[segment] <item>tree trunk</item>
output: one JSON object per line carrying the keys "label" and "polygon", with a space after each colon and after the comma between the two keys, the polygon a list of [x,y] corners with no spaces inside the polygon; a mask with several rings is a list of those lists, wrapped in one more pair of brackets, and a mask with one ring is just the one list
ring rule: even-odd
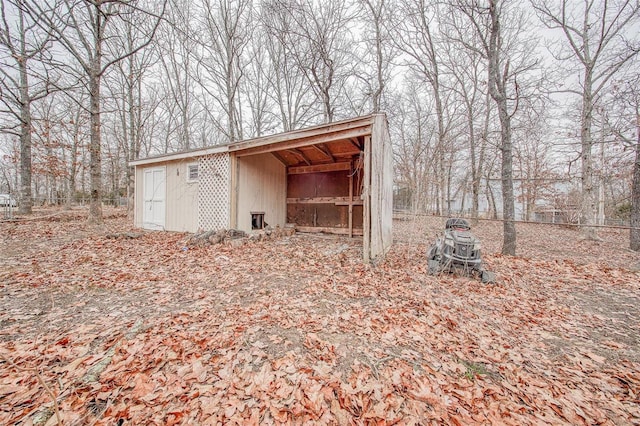
{"label": "tree trunk", "polygon": [[[228,111],[228,124],[229,142],[233,142],[236,140],[235,123],[236,118],[235,93],[233,81],[233,70],[234,72],[232,52],[230,47],[227,48],[227,56],[226,69],[227,73],[225,82],[226,86],[227,103],[226,107]],[[227,47],[233,42],[231,41],[227,40]]]}
{"label": "tree trunk", "polygon": [[31,191],[32,167],[32,146],[31,129],[32,125],[31,110],[31,98],[29,92],[29,88],[26,44],[24,32],[24,20],[23,9],[19,7],[19,24],[22,35],[20,41],[20,50],[21,58],[17,59],[20,77],[20,86],[19,91],[20,95],[21,123],[20,146],[20,175],[19,214],[32,214],[32,195]]}
{"label": "tree trunk", "polygon": [[502,158],[501,177],[503,205],[503,241],[502,254],[515,256],[516,250],[515,208],[513,186],[512,158],[511,128],[505,98],[498,107],[501,125],[501,136],[502,144],[501,148]]}
{"label": "tree trunk", "polygon": [[90,144],[89,148],[90,156],[90,200],[88,221],[92,224],[103,224],[102,199],[102,181],[101,140],[100,99],[100,52],[101,48],[98,41],[96,44],[96,55],[93,61],[89,84],[90,90]]}
{"label": "tree trunk", "polygon": [[637,139],[635,149],[635,159],[633,171],[632,194],[632,202],[630,222],[630,248],[635,251],[640,251],[640,114],[636,117],[637,123]]}
{"label": "tree trunk", "polygon": [[474,128],[473,113],[473,109],[470,103],[468,103],[469,116],[467,116],[469,132],[470,150],[471,172],[471,192],[472,196],[471,209],[471,217],[473,220],[474,225],[477,224],[479,205],[479,200],[480,178],[478,167],[476,149],[476,137]]}
{"label": "tree trunk", "polygon": [[487,199],[488,203],[490,207],[491,214],[491,218],[495,220],[497,220],[498,219],[496,202],[495,200],[495,196],[493,192],[493,188],[491,187],[489,177],[487,177],[486,180],[487,194],[488,192]]}
{"label": "tree trunk", "polygon": [[89,149],[90,153],[90,191],[89,222],[93,224],[99,224],[103,223],[102,205],[101,195],[102,191],[101,160],[101,137],[100,108],[99,104],[100,100],[100,91],[99,86],[100,77],[92,74],[90,84],[90,145]]}
{"label": "tree trunk", "polygon": [[[471,169],[475,170],[475,175],[472,188],[473,198],[472,215],[474,220],[474,224],[478,224],[479,210],[479,204],[481,181],[484,171],[484,165],[486,148],[489,135],[489,127],[491,116],[491,109],[490,94],[488,92],[485,98],[485,108],[486,108],[483,128],[480,143],[480,151],[477,165],[473,164]],[[473,121],[470,125],[473,126]],[[475,143],[475,136],[474,138],[474,145]]]}
{"label": "tree trunk", "polygon": [[581,191],[580,214],[580,220],[583,238],[593,240],[599,239],[598,238],[594,224],[596,213],[596,203],[593,178],[593,167],[592,148],[593,142],[591,132],[593,103],[592,92],[592,69],[588,66],[585,71],[585,78],[583,92],[581,119]]}
{"label": "tree trunk", "polygon": [[79,140],[79,129],[80,125],[79,122],[81,114],[80,110],[78,110],[74,124],[73,143],[71,148],[70,159],[70,166],[68,182],[66,208],[70,210],[72,202],[75,196],[76,182],[77,166],[77,160]]}
{"label": "tree trunk", "polygon": [[[134,65],[133,56],[128,57],[129,73],[127,87],[128,92],[127,94],[129,106],[128,113],[128,118],[129,126],[128,131],[129,137],[128,155],[127,162],[137,159],[137,150],[139,129],[137,125],[135,106],[139,105],[137,102],[140,98],[134,98],[134,89],[139,87],[140,81],[134,81]],[[135,171],[135,167],[131,166],[127,163],[126,168],[127,196],[127,214],[129,218],[133,218],[134,214]],[[140,114],[140,107],[138,107],[138,117]]]}
{"label": "tree trunk", "polygon": [[503,241],[502,254],[514,256],[516,252],[516,234],[514,218],[515,214],[514,196],[513,189],[511,128],[507,102],[506,83],[500,76],[508,76],[509,61],[507,61],[502,72],[499,55],[500,55],[501,31],[500,27],[499,12],[496,0],[492,0],[490,4],[491,24],[488,65],[489,81],[489,89],[491,96],[497,104],[499,117],[501,125],[501,152],[502,156],[501,175],[503,206]]}
{"label": "tree trunk", "polygon": [[32,125],[31,120],[30,104],[31,104],[28,87],[28,77],[26,65],[26,57],[20,61],[20,74],[21,118],[20,153],[20,193],[19,214],[32,214],[32,195],[31,191],[32,169],[32,144],[31,129]]}

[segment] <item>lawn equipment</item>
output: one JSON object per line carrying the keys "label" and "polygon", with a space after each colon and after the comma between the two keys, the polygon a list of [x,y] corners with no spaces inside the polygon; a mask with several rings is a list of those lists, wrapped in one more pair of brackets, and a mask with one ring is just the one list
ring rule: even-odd
{"label": "lawn equipment", "polygon": [[495,274],[483,269],[480,246],[480,241],[472,234],[470,225],[467,220],[459,218],[451,218],[446,221],[444,235],[437,237],[436,241],[430,248],[428,252],[428,270],[429,274],[434,275],[443,272],[449,272],[460,271],[463,273],[480,277],[482,283],[491,283],[495,282]]}

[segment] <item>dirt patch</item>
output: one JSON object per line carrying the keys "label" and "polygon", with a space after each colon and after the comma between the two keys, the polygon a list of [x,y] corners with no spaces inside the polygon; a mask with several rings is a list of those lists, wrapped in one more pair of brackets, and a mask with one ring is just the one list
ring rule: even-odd
{"label": "dirt patch", "polygon": [[586,338],[573,339],[574,344],[585,347],[606,358],[608,362],[618,362],[626,360],[636,363],[640,363],[640,303],[640,291],[634,291],[627,289],[594,289],[587,292],[577,292],[573,294],[573,299],[584,317],[584,323],[591,325],[585,328]]}

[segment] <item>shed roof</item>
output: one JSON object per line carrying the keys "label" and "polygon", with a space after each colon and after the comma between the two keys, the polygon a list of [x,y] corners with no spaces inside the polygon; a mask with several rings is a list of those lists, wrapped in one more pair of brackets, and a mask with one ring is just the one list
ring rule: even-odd
{"label": "shed roof", "polygon": [[320,125],[302,129],[225,144],[161,155],[131,161],[129,165],[136,166],[190,158],[195,158],[207,155],[228,152],[233,152],[240,156],[271,152],[283,163],[287,166],[306,166],[335,163],[359,153],[363,148],[363,136],[371,135],[375,114]]}

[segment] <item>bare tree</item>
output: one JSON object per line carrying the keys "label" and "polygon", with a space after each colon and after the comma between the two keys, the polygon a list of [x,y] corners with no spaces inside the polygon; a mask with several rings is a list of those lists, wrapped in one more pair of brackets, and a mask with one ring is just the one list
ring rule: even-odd
{"label": "bare tree", "polygon": [[241,108],[240,87],[244,71],[243,55],[250,38],[252,29],[250,22],[252,10],[252,0],[220,0],[214,1],[204,0],[198,38],[201,55],[199,62],[201,69],[199,80],[201,87],[211,98],[215,99],[218,105],[222,110],[226,119],[226,127],[220,126],[221,130],[225,131],[228,141],[234,141],[243,138]]}
{"label": "bare tree", "polygon": [[[101,81],[104,74],[110,67],[146,47],[153,39],[166,5],[166,0],[162,5],[160,13],[156,14],[149,10],[145,10],[136,2],[129,2],[122,0],[88,2],[81,0],[57,0],[49,4],[28,0],[28,8],[42,29],[51,33],[58,44],[76,63],[78,67],[67,65],[66,70],[77,78],[89,93],[90,135],[90,168],[91,182],[89,216],[88,222],[98,224],[103,222],[102,208],[101,107]],[[133,49],[122,52],[121,47],[126,43],[110,44],[121,36],[117,23],[137,19],[141,16],[149,17],[151,22],[137,25],[138,31]]]}
{"label": "bare tree", "polygon": [[640,52],[640,44],[637,28],[634,24],[640,21],[640,3],[635,0],[611,1],[586,0],[579,2],[564,0],[532,0],[533,5],[543,23],[549,28],[560,30],[565,41],[552,53],[560,61],[577,61],[580,67],[581,77],[578,89],[567,90],[581,97],[580,135],[581,147],[581,184],[582,196],[580,209],[583,234],[587,239],[598,239],[595,226],[596,200],[594,188],[594,167],[592,153],[594,143],[592,133],[592,126],[594,107],[599,97],[614,76]]}
{"label": "bare tree", "polygon": [[632,200],[630,220],[630,248],[636,251],[640,251],[640,100],[636,97],[635,105],[636,113],[636,130],[635,155],[633,169],[632,194]]}
{"label": "bare tree", "polygon": [[[521,82],[525,79],[523,75],[535,68],[536,62],[531,56],[534,50],[531,41],[524,37],[527,22],[524,12],[503,0],[489,0],[485,2],[473,2],[465,0],[458,0],[458,9],[466,16],[480,43],[480,49],[470,43],[466,43],[467,47],[473,49],[484,55],[488,63],[488,92],[496,104],[500,123],[501,179],[503,211],[503,239],[502,254],[515,255],[516,249],[515,211],[513,181],[512,119],[518,110],[519,102],[524,96]],[[463,34],[459,40],[464,43]]]}
{"label": "bare tree", "polygon": [[[478,40],[473,40],[476,35],[472,29],[463,27],[468,26],[464,17],[455,17],[453,13],[447,15],[441,20],[442,30],[447,41],[442,48],[444,56],[443,67],[453,80],[449,89],[454,91],[460,99],[463,105],[462,112],[465,118],[467,130],[464,134],[469,148],[469,162],[471,185],[471,216],[477,219],[479,210],[481,183],[484,174],[485,160],[492,116],[491,98],[486,87],[486,73],[487,65],[483,54],[478,53],[479,48],[470,49],[465,47],[466,42],[476,47],[480,45]],[[459,43],[460,37],[465,32],[465,44]]]}
{"label": "bare tree", "polygon": [[80,167],[82,166],[78,160],[80,154],[83,149],[83,141],[87,140],[87,135],[89,128],[89,118],[85,109],[79,104],[68,99],[60,102],[61,105],[70,117],[68,120],[63,121],[60,131],[60,139],[65,140],[64,145],[67,150],[65,156],[65,160],[67,164],[66,198],[65,203],[66,208],[70,208],[76,192],[76,180]]}
{"label": "bare tree", "polygon": [[406,204],[414,213],[426,211],[431,207],[428,203],[434,184],[431,171],[434,166],[434,157],[433,152],[436,148],[437,140],[436,135],[437,124],[430,114],[425,113],[432,106],[423,93],[408,86],[406,94],[394,97],[394,103],[395,113],[391,117],[394,146],[394,167],[396,171],[397,183],[404,193]]}
{"label": "bare tree", "polygon": [[34,115],[39,118],[33,120],[33,167],[34,177],[44,179],[44,196],[42,201],[51,205],[60,204],[63,200],[63,188],[66,175],[66,166],[62,160],[62,154],[64,147],[57,131],[63,121],[63,113],[57,100],[53,95],[34,104]]}
{"label": "bare tree", "polygon": [[274,100],[270,93],[272,88],[269,75],[271,71],[270,63],[268,53],[264,48],[261,38],[253,37],[247,50],[249,54],[247,67],[245,66],[245,77],[243,84],[246,101],[249,108],[248,113],[249,117],[245,119],[247,134],[253,137],[259,137],[272,130],[276,127]]}
{"label": "bare tree", "polygon": [[12,192],[12,188],[17,187],[18,183],[19,168],[20,154],[19,139],[8,133],[0,133],[1,151],[2,155],[0,157],[0,189],[3,191]]}
{"label": "bare tree", "polygon": [[[116,162],[128,163],[139,158],[142,142],[144,127],[149,115],[153,113],[152,109],[145,105],[145,96],[144,81],[150,69],[157,61],[157,55],[155,49],[148,48],[137,52],[120,61],[114,65],[113,71],[105,76],[106,84],[110,96],[108,102],[113,105],[113,140],[118,141],[118,146],[124,157]],[[122,37],[117,41],[124,43],[121,47],[122,51],[133,51],[136,46],[135,26],[136,22],[128,20],[122,23]],[[133,216],[134,198],[134,167],[125,166],[126,195],[129,199],[128,207],[130,216]]]}
{"label": "bare tree", "polygon": [[514,145],[514,155],[517,165],[516,169],[520,184],[520,196],[523,206],[524,220],[532,220],[535,212],[536,202],[542,198],[548,198],[555,184],[558,180],[551,164],[551,145],[549,141],[546,117],[544,115],[532,114],[528,121],[522,124],[513,131],[517,141]]}
{"label": "bare tree", "polygon": [[2,112],[12,117],[11,122],[19,124],[15,127],[11,124],[2,130],[9,133],[19,135],[20,139],[20,196],[19,211],[23,214],[30,214],[32,210],[32,121],[31,104],[49,94],[53,86],[52,76],[48,75],[47,68],[40,66],[32,66],[34,62],[42,60],[51,42],[49,34],[38,27],[32,16],[25,12],[24,0],[1,0],[0,5],[0,49],[6,53],[1,55],[0,66],[0,88],[1,92],[0,101],[4,106]]}
{"label": "bare tree", "polygon": [[338,105],[338,100],[344,93],[347,80],[352,73],[349,53],[351,37],[349,25],[353,18],[353,14],[349,9],[347,3],[330,0],[313,1],[309,0],[279,0],[284,3],[281,7],[289,8],[294,24],[291,28],[293,37],[289,49],[298,67],[302,70],[314,93],[322,106],[324,122],[332,122],[336,116]]}
{"label": "bare tree", "polygon": [[160,152],[169,152],[172,148],[169,140],[175,140],[175,149],[192,149],[194,144],[194,130],[197,120],[198,112],[196,91],[198,87],[196,76],[196,66],[198,59],[196,54],[198,42],[196,36],[197,30],[195,21],[197,16],[196,6],[192,0],[170,0],[168,8],[165,14],[166,22],[161,25],[154,43],[158,51],[159,65],[157,72],[160,76],[154,88],[162,94],[160,98],[161,109],[164,114],[162,121],[164,125],[163,138],[165,142]]}
{"label": "bare tree", "polygon": [[367,89],[367,94],[370,98],[373,112],[383,111],[383,100],[386,88],[390,81],[391,61],[396,55],[390,27],[392,20],[392,15],[391,11],[395,5],[393,0],[358,0],[364,6],[361,18],[365,25],[364,38],[361,66],[363,70],[372,69],[365,73],[362,79]]}
{"label": "bare tree", "polygon": [[431,88],[437,125],[437,138],[436,147],[433,153],[436,157],[433,172],[438,178],[436,205],[436,213],[449,212],[451,204],[451,190],[454,152],[454,138],[452,133],[457,117],[450,110],[453,106],[453,91],[447,89],[447,82],[448,78],[443,71],[443,59],[440,53],[444,50],[438,18],[440,14],[440,7],[423,0],[413,0],[405,4],[397,18],[398,37],[395,38],[398,48],[411,58],[406,64],[413,73],[421,78]]}
{"label": "bare tree", "polygon": [[450,140],[449,133],[451,129],[452,121],[447,112],[445,89],[442,84],[443,76],[441,70],[442,65],[438,47],[438,32],[433,31],[438,27],[436,17],[438,13],[438,8],[425,0],[414,0],[405,3],[401,13],[397,15],[399,33],[396,39],[399,49],[412,59],[406,63],[410,69],[430,86],[434,101],[434,108],[437,121],[437,145],[435,153],[438,157],[437,167],[434,173],[440,178],[439,195],[436,199],[437,205],[437,212],[441,213],[448,202],[446,194],[447,182],[446,154],[449,150],[447,144]]}
{"label": "bare tree", "polygon": [[640,251],[640,73],[635,73],[616,83],[610,93],[611,100],[609,106],[612,117],[607,120],[607,126],[611,131],[614,137],[624,145],[624,151],[630,150],[633,158],[632,169],[630,224],[630,248],[635,251]]}
{"label": "bare tree", "polygon": [[308,89],[308,81],[303,70],[298,66],[294,56],[294,47],[296,38],[293,29],[296,24],[290,11],[285,2],[281,0],[263,1],[260,13],[260,18],[264,33],[264,46],[268,54],[269,64],[269,71],[266,76],[269,80],[273,100],[277,106],[277,110],[283,131],[289,131],[298,128],[311,121],[315,113],[313,94]]}

